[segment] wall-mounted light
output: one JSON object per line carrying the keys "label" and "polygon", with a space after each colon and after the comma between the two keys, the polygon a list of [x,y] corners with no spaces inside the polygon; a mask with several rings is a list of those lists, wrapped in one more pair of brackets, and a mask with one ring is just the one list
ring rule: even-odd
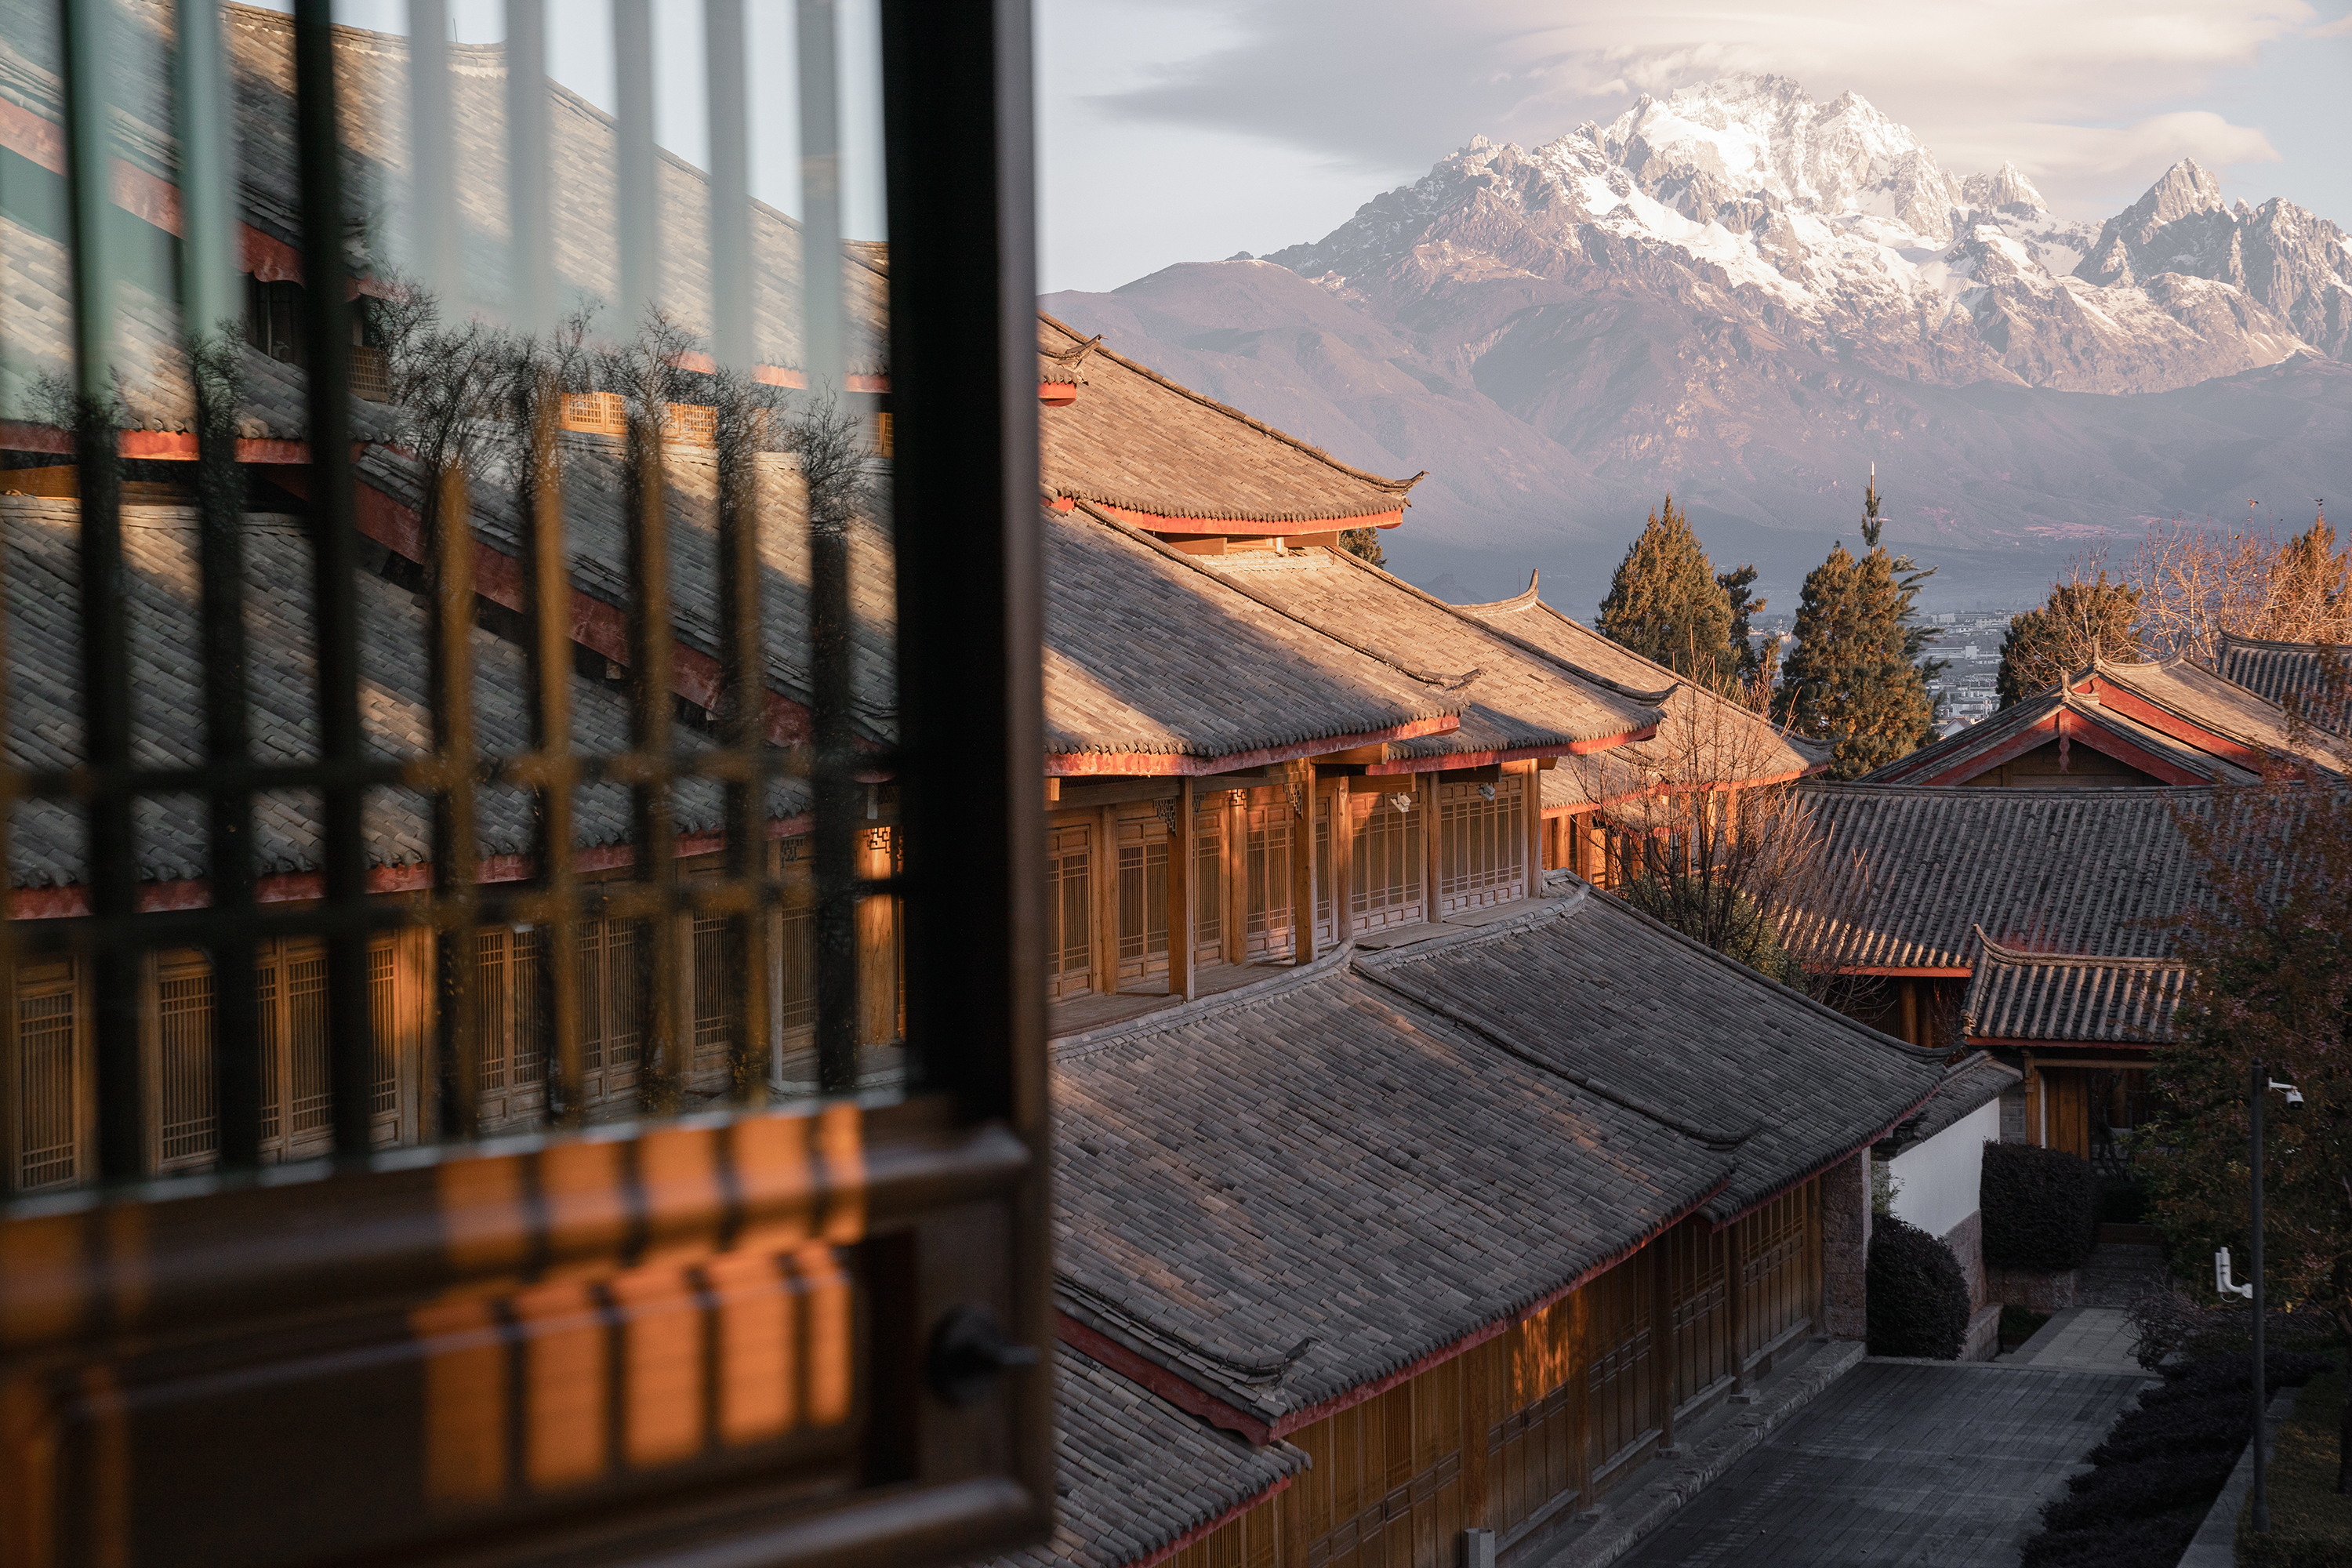
{"label": "wall-mounted light", "polygon": [[1412,807],[1412,795],[1402,793],[1393,793],[1382,797],[1387,805],[1400,814],[1410,815]]}
{"label": "wall-mounted light", "polygon": [[1493,802],[1496,797],[1496,790],[1495,785],[1491,784],[1482,784],[1477,786],[1477,792],[1483,802]]}

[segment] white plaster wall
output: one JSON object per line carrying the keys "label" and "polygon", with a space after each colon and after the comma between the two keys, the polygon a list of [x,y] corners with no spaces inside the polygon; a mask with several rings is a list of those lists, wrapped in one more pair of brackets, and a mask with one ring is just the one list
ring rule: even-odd
{"label": "white plaster wall", "polygon": [[1996,1099],[1926,1141],[1895,1157],[1890,1167],[1898,1186],[1891,1205],[1894,1215],[1941,1238],[1978,1210],[1983,1143],[2000,1139],[2001,1105]]}

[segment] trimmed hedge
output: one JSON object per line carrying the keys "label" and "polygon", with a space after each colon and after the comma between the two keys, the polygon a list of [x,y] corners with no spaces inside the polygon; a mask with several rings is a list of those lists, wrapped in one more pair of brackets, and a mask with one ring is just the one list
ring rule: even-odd
{"label": "trimmed hedge", "polygon": [[2237,1526],[2237,1561],[2252,1568],[2338,1568],[2352,1561],[2352,1497],[2335,1491],[2341,1422],[2347,1392],[2345,1373],[2338,1370],[2311,1380],[2299,1398],[2293,1415],[2281,1427],[2268,1471],[2267,1492],[2271,1529],[2265,1535],[2252,1534],[2243,1510]]}
{"label": "trimmed hedge", "polygon": [[[2250,1356],[2242,1354],[2206,1356],[2164,1369],[2165,1384],[2142,1394],[2138,1407],[2122,1415],[2090,1458],[2095,1468],[2069,1479],[2067,1494],[2044,1506],[2042,1530],[2024,1544],[2020,1568],[2143,1568],[2177,1562],[2234,1469],[2252,1430]],[[2267,1384],[2271,1389],[2304,1383],[2336,1365],[2333,1358],[2289,1352],[2266,1357]],[[2272,1559],[2272,1568],[2306,1568],[2306,1564],[2345,1563],[2345,1556]]]}
{"label": "trimmed hedge", "polygon": [[2089,1162],[2060,1151],[2012,1143],[1989,1143],[1985,1146],[1979,1197],[1984,1258],[1987,1265],[2044,1274],[2063,1273],[2080,1267],[2091,1255],[2104,1203],[2102,1183]]}
{"label": "trimmed hedge", "polygon": [[1874,1355],[1956,1360],[1963,1347],[1970,1317],[1969,1288],[1958,1259],[1944,1242],[1892,1215],[1874,1218],[1866,1267],[1868,1351]]}

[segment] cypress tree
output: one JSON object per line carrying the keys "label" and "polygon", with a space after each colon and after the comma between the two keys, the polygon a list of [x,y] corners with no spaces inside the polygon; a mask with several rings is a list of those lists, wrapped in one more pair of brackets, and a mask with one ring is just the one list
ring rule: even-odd
{"label": "cypress tree", "polygon": [[1996,688],[2000,709],[2042,692],[2097,659],[2137,662],[2146,656],[2136,627],[2140,591],[2120,581],[2111,583],[2103,568],[2093,582],[2076,578],[2054,585],[2045,605],[2012,617],[2003,639]]}
{"label": "cypress tree", "polygon": [[1874,478],[1867,497],[1863,527],[1866,552],[1857,559],[1840,542],[1805,581],[1794,627],[1797,647],[1788,659],[1774,711],[1800,735],[1832,745],[1830,777],[1853,779],[1913,751],[1931,738],[1936,709],[1926,682],[1945,662],[1922,657],[1932,633],[1917,623],[1914,607],[1919,585],[1933,569],[1920,570],[1908,556],[1891,556],[1879,542],[1883,522]]}
{"label": "cypress tree", "polygon": [[1668,495],[1661,510],[1654,510],[1615,572],[1609,593],[1600,605],[1596,626],[1604,636],[1712,689],[1727,689],[1741,674],[1740,650],[1733,642],[1735,606],[1726,578],[1718,578],[1685,518]]}

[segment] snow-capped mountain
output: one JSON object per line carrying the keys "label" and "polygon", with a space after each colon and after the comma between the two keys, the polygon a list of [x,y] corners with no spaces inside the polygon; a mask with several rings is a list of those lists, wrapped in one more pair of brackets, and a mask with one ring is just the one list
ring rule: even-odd
{"label": "snow-capped mountain", "polygon": [[2230,211],[2209,174],[2184,160],[2137,205],[2098,231],[2058,219],[2016,167],[1955,179],[1911,132],[1853,92],[1821,105],[1786,77],[1738,76],[1639,101],[1607,128],[1590,123],[1532,152],[1476,139],[1414,185],[1378,198],[1330,237],[1267,258],[1374,308],[1401,302],[1435,271],[1517,269],[1553,282],[1645,260],[1680,268],[1723,311],[1906,376],[1955,384],[1991,380],[2084,391],[2155,392],[2278,362],[2306,347],[2341,357],[2352,289],[2352,249],[2341,229],[2283,201]]}
{"label": "snow-capped mountain", "polygon": [[1549,582],[1604,576],[1643,508],[1670,488],[1722,551],[1760,563],[1780,593],[1852,520],[1870,462],[1894,499],[1892,537],[1946,563],[1938,588],[2011,593],[2085,542],[2130,536],[2151,516],[2244,515],[2249,496],[2291,510],[2352,487],[2352,249],[2337,226],[2285,201],[2227,207],[2210,174],[2186,161],[2104,226],[2059,216],[2016,166],[1956,175],[1907,129],[1854,93],[1820,103],[1787,78],[1744,75],[1680,90],[1532,149],[1476,139],[1413,184],[1378,195],[1328,237],[1265,257],[1174,267],[1106,295],[1054,297],[1047,308],[1139,356],[1375,470],[1431,473],[1390,551],[1427,580],[1449,571],[1466,590],[1509,593],[1539,563]]}

